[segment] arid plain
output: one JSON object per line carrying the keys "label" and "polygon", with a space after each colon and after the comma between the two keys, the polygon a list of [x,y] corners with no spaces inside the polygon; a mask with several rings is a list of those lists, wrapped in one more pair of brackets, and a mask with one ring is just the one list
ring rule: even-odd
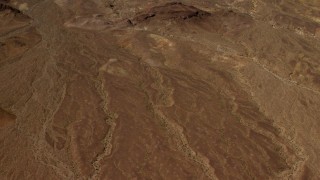
{"label": "arid plain", "polygon": [[320,178],[320,1],[314,0],[146,0],[0,0],[0,179],[90,179],[94,180],[149,179],[185,179],[258,180],[271,179],[316,180]]}

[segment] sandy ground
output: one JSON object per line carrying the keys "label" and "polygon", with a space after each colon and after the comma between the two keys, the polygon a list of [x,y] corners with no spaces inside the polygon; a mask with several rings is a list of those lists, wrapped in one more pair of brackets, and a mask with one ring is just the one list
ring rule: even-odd
{"label": "sandy ground", "polygon": [[320,42],[320,3],[316,0],[284,0],[280,1],[266,0],[183,0],[175,2],[167,0],[24,0],[0,0],[0,179],[196,179],[244,179],[318,179],[320,175]]}

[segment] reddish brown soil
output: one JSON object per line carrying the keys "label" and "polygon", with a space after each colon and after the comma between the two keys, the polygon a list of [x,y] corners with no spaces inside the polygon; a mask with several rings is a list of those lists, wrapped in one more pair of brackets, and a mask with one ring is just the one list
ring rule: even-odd
{"label": "reddish brown soil", "polygon": [[320,60],[320,3],[315,0],[285,0],[281,1],[269,0],[183,0],[175,2],[164,0],[86,0],[60,0],[50,1],[30,0],[20,1],[0,0],[0,179],[231,179],[318,179],[320,175]]}

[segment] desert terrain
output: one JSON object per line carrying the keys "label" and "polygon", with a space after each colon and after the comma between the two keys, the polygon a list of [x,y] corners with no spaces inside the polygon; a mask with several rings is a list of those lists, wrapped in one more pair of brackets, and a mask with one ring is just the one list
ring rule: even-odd
{"label": "desert terrain", "polygon": [[58,180],[62,179],[99,180],[145,179],[186,180],[252,180],[320,180],[320,1],[316,0],[96,0],[0,0],[0,179]]}

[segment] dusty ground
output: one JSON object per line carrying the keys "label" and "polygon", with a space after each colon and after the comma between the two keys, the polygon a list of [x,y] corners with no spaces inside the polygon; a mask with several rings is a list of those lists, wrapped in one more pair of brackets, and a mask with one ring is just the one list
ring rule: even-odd
{"label": "dusty ground", "polygon": [[167,0],[0,0],[0,179],[196,179],[241,179],[245,180],[254,179],[320,179],[320,170],[320,0],[183,0],[175,2]]}

